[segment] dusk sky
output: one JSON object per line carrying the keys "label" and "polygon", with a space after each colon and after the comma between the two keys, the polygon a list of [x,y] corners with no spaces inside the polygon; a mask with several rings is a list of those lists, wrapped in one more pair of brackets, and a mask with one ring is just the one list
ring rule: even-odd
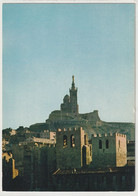
{"label": "dusk sky", "polygon": [[78,95],[79,113],[86,113],[91,112],[98,109],[101,120],[109,122],[134,122],[134,101],[135,49],[134,31],[135,31],[135,4],[3,4],[3,91],[3,128],[17,128],[21,125],[25,127],[35,123],[45,122],[49,115],[54,110],[59,110],[64,97],[68,93],[71,86],[72,78],[73,74],[75,77],[75,83],[78,88]]}

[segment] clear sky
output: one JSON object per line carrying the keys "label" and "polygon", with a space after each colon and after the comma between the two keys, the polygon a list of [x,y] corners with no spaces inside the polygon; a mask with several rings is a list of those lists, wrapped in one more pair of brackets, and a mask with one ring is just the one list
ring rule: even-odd
{"label": "clear sky", "polygon": [[75,83],[78,88],[78,101],[80,113],[92,112],[94,110],[99,110],[99,115],[102,120],[110,122],[134,122],[134,97],[135,47],[134,33],[135,27],[135,8],[134,4],[4,4],[3,7],[3,128],[17,128],[21,125],[26,126],[39,122],[45,122],[51,111],[60,109],[60,104],[62,103],[64,95],[68,94],[71,86],[72,75],[75,75]]}

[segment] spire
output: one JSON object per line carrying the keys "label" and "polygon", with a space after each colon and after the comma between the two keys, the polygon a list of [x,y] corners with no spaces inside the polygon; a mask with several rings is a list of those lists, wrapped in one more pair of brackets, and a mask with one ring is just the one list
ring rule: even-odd
{"label": "spire", "polygon": [[75,78],[73,74],[72,79],[72,89],[76,89],[75,88],[74,78]]}
{"label": "spire", "polygon": [[72,83],[74,83],[74,74],[72,77]]}

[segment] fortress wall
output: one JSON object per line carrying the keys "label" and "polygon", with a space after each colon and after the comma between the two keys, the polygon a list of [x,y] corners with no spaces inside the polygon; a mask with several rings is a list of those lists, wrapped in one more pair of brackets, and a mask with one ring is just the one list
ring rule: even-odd
{"label": "fortress wall", "polygon": [[[58,129],[57,134],[56,152],[57,162],[57,168],[63,169],[72,168],[80,168],[82,167],[84,162],[83,157],[83,147],[84,145],[88,145],[88,141],[87,134],[86,135],[84,131],[81,127],[78,129]],[[72,148],[71,143],[71,136],[73,135],[75,139],[75,144]],[[64,137],[68,138],[67,139],[67,145],[64,145]],[[91,154],[87,152],[86,156],[86,158],[88,153],[89,154]],[[88,162],[88,158],[87,158],[87,162]]]}
{"label": "fortress wall", "polygon": [[[122,134],[116,133],[114,134],[107,134],[103,135],[99,134],[97,135],[93,135],[92,140],[92,167],[118,167],[125,166],[127,162],[127,155],[126,140],[126,136]],[[102,145],[101,148],[99,143],[101,140]],[[107,142],[108,140],[108,144],[107,146]]]}
{"label": "fortress wall", "polygon": [[[115,143],[115,137],[110,135],[104,136],[103,136],[99,134],[94,137],[92,137],[92,166],[95,167],[114,167],[116,164],[116,157],[115,152],[116,154],[115,150],[116,152]],[[102,144],[101,149],[99,147],[99,142],[100,140]],[[108,142],[108,147],[107,149],[106,142],[107,140]]]}

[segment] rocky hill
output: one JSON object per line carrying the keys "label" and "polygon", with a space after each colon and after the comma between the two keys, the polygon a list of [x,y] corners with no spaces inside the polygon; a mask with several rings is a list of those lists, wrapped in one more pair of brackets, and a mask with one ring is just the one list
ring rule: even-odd
{"label": "rocky hill", "polygon": [[[37,123],[30,126],[29,128],[25,127],[25,128],[22,126],[15,130],[20,135],[26,134],[26,130],[28,130],[34,135],[44,130],[57,131],[58,128],[62,128],[60,129],[67,128],[65,129],[76,127],[76,128],[81,127],[87,132],[89,139],[90,139],[92,134],[96,134],[100,133],[101,134],[108,133],[112,133],[116,132],[120,133],[125,134],[127,135],[127,139],[130,140],[134,141],[135,139],[135,127],[134,123],[114,122],[106,122],[101,120],[98,114],[98,111],[96,110],[92,112],[88,113],[75,115],[76,114],[66,113],[61,113],[61,111],[57,110],[52,112],[51,113],[45,123]],[[3,132],[3,137],[5,138],[10,137],[11,139],[10,133],[12,129],[4,129]],[[13,136],[11,137],[16,137],[14,136]]]}
{"label": "rocky hill", "polygon": [[59,128],[64,128],[83,127],[83,128],[88,134],[89,138],[91,138],[91,134],[95,134],[99,133],[101,134],[108,133],[112,133],[116,132],[124,134],[126,134],[128,140],[135,140],[135,127],[134,123],[109,122],[105,122],[101,120],[98,114],[98,111],[96,110],[90,113],[80,114],[76,115],[69,113],[61,113],[60,109],[52,112],[51,113],[46,121],[46,123],[38,123],[30,126],[29,129],[32,131],[42,131],[46,129],[53,131],[55,131]]}

